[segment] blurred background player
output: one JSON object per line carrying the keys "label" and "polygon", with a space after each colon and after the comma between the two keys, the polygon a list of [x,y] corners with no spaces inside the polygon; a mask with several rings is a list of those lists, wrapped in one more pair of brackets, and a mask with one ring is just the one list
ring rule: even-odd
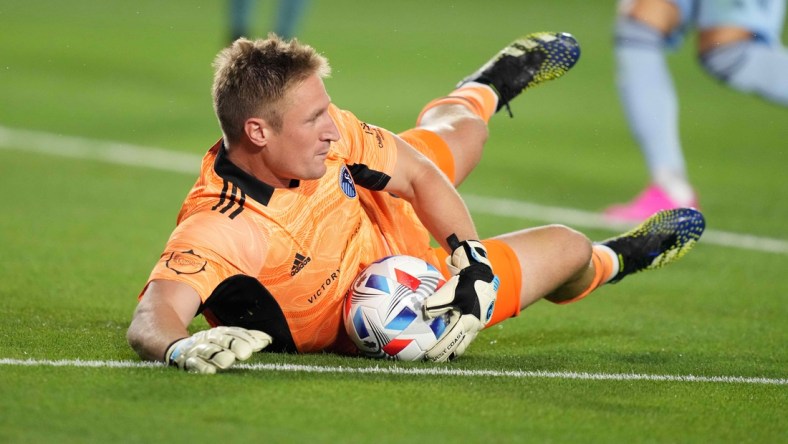
{"label": "blurred background player", "polygon": [[645,219],[658,210],[698,205],[698,197],[689,180],[679,138],[677,97],[666,59],[666,52],[679,47],[690,28],[698,29],[697,51],[700,62],[705,71],[735,90],[754,94],[775,104],[788,105],[788,53],[780,41],[785,16],[786,0],[623,0],[619,2],[618,17],[615,26],[615,54],[617,65],[617,85],[628,124],[643,154],[650,176],[650,185],[629,203],[611,206],[605,210],[606,218],[616,221],[637,222]]}
{"label": "blurred background player", "polygon": [[[289,39],[295,36],[296,29],[308,6],[309,0],[278,0],[276,7],[276,15],[272,30],[274,32],[282,38]],[[254,7],[256,2],[253,0],[230,0],[229,4],[230,26],[230,41],[233,41],[242,36],[250,37],[251,19],[254,13]]]}

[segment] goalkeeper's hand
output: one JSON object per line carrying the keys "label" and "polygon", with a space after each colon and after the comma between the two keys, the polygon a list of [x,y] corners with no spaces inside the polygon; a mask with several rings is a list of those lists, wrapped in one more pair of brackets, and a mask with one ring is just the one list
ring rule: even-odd
{"label": "goalkeeper's hand", "polygon": [[430,319],[449,312],[449,328],[435,345],[425,355],[427,360],[446,361],[461,356],[476,336],[488,323],[492,315],[500,280],[494,274],[484,246],[479,241],[471,240],[460,242],[454,234],[446,239],[453,251],[451,256],[447,258],[447,265],[453,276],[438,290],[424,301],[424,315]]}
{"label": "goalkeeper's hand", "polygon": [[228,368],[237,360],[242,361],[248,359],[253,353],[261,350],[269,345],[272,341],[272,337],[261,331],[244,329],[239,327],[225,327],[221,326],[198,332],[191,336],[179,340],[170,345],[165,354],[165,362],[186,371],[208,374],[212,374]]}

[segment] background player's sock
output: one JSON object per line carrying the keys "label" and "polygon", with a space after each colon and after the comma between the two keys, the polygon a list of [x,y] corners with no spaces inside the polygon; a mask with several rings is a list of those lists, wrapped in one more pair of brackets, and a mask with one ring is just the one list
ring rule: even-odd
{"label": "background player's sock", "polygon": [[276,20],[274,31],[280,36],[286,39],[290,39],[295,37],[297,26],[309,4],[309,0],[280,0],[277,7]]}
{"label": "background player's sock", "polygon": [[686,177],[686,169],[679,140],[677,96],[664,54],[664,38],[658,30],[633,19],[626,18],[617,20],[616,29],[615,54],[617,62],[617,84],[627,120],[645,158],[652,178],[656,170],[667,170]]}
{"label": "background player's sock", "polygon": [[697,206],[697,198],[693,189],[686,176],[678,172],[666,169],[658,169],[652,173],[652,180],[670,199],[673,207]]}
{"label": "background player's sock", "polygon": [[249,37],[250,25],[251,17],[254,12],[254,2],[250,0],[230,0],[230,41],[232,42],[241,37]]}

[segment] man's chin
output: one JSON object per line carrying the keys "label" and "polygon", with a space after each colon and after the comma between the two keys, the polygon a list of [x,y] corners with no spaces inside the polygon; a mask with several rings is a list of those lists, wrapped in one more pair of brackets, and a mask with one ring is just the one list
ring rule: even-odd
{"label": "man's chin", "polygon": [[317,180],[321,178],[326,174],[327,170],[328,169],[324,166],[322,169],[311,171],[307,178],[306,176],[300,180]]}

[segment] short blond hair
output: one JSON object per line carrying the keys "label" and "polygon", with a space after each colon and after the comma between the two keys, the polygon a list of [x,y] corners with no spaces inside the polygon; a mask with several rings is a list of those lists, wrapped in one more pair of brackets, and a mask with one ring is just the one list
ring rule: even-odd
{"label": "short blond hair", "polygon": [[243,134],[245,121],[253,116],[265,119],[277,132],[282,127],[282,113],[287,93],[292,87],[300,83],[313,74],[317,74],[322,78],[329,76],[331,70],[326,58],[317,53],[315,49],[294,39],[286,41],[272,33],[266,39],[258,39],[253,41],[243,38],[237,40],[230,46],[222,50],[216,57],[213,64],[215,71],[212,92],[214,110],[227,142],[237,142]]}

